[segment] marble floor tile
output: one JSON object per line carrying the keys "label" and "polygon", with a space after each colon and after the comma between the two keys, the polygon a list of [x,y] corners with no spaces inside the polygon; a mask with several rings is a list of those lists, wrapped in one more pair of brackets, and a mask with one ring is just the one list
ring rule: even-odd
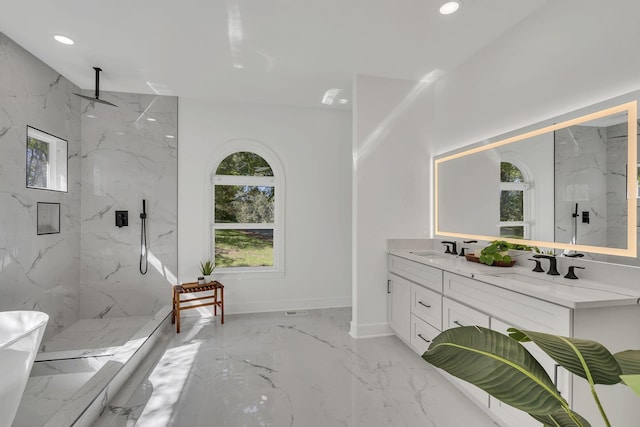
{"label": "marble floor tile", "polygon": [[96,425],[101,426],[299,426],[310,427],[345,426],[496,427],[495,422],[410,349],[395,337],[354,340],[348,334],[351,309],[309,310],[309,316],[286,317],[281,313],[228,315],[223,326],[214,318],[184,318],[182,333],[173,337],[156,365],[148,370],[149,374],[132,385],[126,402],[114,401]]}
{"label": "marble floor tile", "polygon": [[132,316],[130,317],[91,319],[83,319],[79,320],[69,327],[65,329],[59,334],[46,341],[42,346],[42,352],[50,352],[80,349],[94,349],[108,347],[116,347],[125,344],[131,336],[143,326],[147,321],[151,319],[151,316]]}

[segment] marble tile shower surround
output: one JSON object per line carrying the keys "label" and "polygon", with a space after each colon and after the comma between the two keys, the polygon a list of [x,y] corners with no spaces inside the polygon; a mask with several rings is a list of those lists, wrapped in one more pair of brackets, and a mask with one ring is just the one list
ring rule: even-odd
{"label": "marble tile shower surround", "polygon": [[[41,310],[50,316],[44,340],[76,321],[80,279],[80,164],[81,139],[80,99],[72,94],[79,91],[77,87],[0,32],[0,310]],[[27,125],[55,135],[68,141],[68,193],[26,188],[25,158]],[[36,235],[37,202],[60,203],[60,234]]]}
{"label": "marble tile shower surround", "polygon": [[[171,285],[175,283],[177,271],[177,97],[102,92],[101,97],[116,104],[118,108],[82,101],[82,181],[81,284],[79,318],[113,317],[150,315],[166,304]],[[142,275],[139,270],[141,220],[139,216],[144,198],[147,202],[147,219],[149,254],[148,274]],[[129,210],[129,226],[121,228],[115,227],[115,210]]]}
{"label": "marble tile shower surround", "polygon": [[342,426],[390,426],[441,427],[459,426],[496,427],[496,423],[408,347],[393,336],[356,340],[349,336],[350,308],[310,310],[308,316],[284,316],[283,312],[234,315],[229,315],[222,326],[214,318],[186,318],[182,333],[174,336],[155,367],[149,369],[149,374],[135,383],[126,385],[105,411],[94,427],[114,427],[134,425],[142,427],[169,426],[296,426],[311,427]]}

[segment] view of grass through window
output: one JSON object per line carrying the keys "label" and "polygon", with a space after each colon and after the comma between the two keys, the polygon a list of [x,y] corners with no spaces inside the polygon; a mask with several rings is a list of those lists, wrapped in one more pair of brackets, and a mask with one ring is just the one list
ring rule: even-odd
{"label": "view of grass through window", "polygon": [[273,229],[242,229],[244,230],[233,229],[229,230],[217,229],[215,232],[215,261],[216,267],[250,267],[273,266]]}

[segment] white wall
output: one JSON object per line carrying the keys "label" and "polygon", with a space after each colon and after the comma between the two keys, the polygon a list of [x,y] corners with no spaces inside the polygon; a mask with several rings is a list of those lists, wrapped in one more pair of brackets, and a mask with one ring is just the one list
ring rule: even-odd
{"label": "white wall", "polygon": [[[359,162],[354,173],[354,207],[354,290],[354,313],[351,332],[355,336],[382,333],[386,319],[386,280],[384,239],[398,237],[421,237],[430,223],[430,192],[429,157],[496,136],[640,88],[640,56],[634,54],[634,47],[640,39],[640,27],[636,24],[640,11],[640,3],[633,0],[565,0],[548,2],[455,70],[446,72],[434,85],[432,99],[419,101],[396,121],[402,126],[385,126],[368,158]],[[401,102],[413,84],[382,79],[357,78],[354,113],[355,143],[361,146],[372,132]],[[418,181],[423,192],[416,190]]]}
{"label": "white wall", "polygon": [[240,139],[258,141],[278,156],[284,168],[286,178],[285,235],[285,275],[251,275],[214,274],[225,286],[225,306],[227,312],[252,312],[304,308],[347,306],[351,304],[351,192],[350,183],[351,118],[349,112],[208,101],[179,98],[179,153],[178,274],[180,282],[193,281],[199,275],[198,262],[209,257],[209,233],[208,224],[210,190],[209,177],[212,165],[219,155],[221,147],[233,140]]}
{"label": "white wall", "polygon": [[361,76],[355,78],[354,124],[353,205],[353,245],[353,315],[350,334],[355,337],[377,335],[389,333],[386,321],[387,310],[386,283],[386,238],[413,238],[429,236],[431,219],[430,191],[431,156],[422,143],[426,139],[427,124],[424,120],[431,105],[430,84]]}
{"label": "white wall", "polygon": [[433,137],[428,143],[438,153],[476,142],[640,88],[640,57],[633,52],[633,47],[640,38],[640,28],[637,24],[640,4],[633,0],[616,0],[604,2],[597,0],[550,1],[499,38],[453,72],[446,73],[436,84],[435,113],[431,120],[433,124]]}

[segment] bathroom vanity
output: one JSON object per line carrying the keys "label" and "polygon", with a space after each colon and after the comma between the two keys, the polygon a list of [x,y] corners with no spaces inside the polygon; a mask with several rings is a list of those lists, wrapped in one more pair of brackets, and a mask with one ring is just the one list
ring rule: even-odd
{"label": "bathroom vanity", "polygon": [[[464,257],[443,254],[438,250],[412,249],[395,249],[391,243],[388,258],[388,323],[398,337],[420,355],[426,351],[432,339],[444,330],[459,326],[478,325],[505,333],[507,328],[512,327],[566,336],[596,340],[613,352],[629,349],[640,349],[640,295],[629,289],[584,279],[574,280],[532,272],[528,264],[505,268],[494,267],[467,262]],[[603,425],[586,381],[567,372],[534,345],[528,343],[527,348],[545,368],[571,406],[595,426]],[[597,390],[612,424],[618,427],[637,426],[640,415],[640,399],[627,387],[619,384],[614,386],[598,386]],[[502,403],[471,384],[461,381],[442,371],[444,375],[455,383],[470,398],[485,409],[504,426],[540,426],[537,422],[527,414]]]}

